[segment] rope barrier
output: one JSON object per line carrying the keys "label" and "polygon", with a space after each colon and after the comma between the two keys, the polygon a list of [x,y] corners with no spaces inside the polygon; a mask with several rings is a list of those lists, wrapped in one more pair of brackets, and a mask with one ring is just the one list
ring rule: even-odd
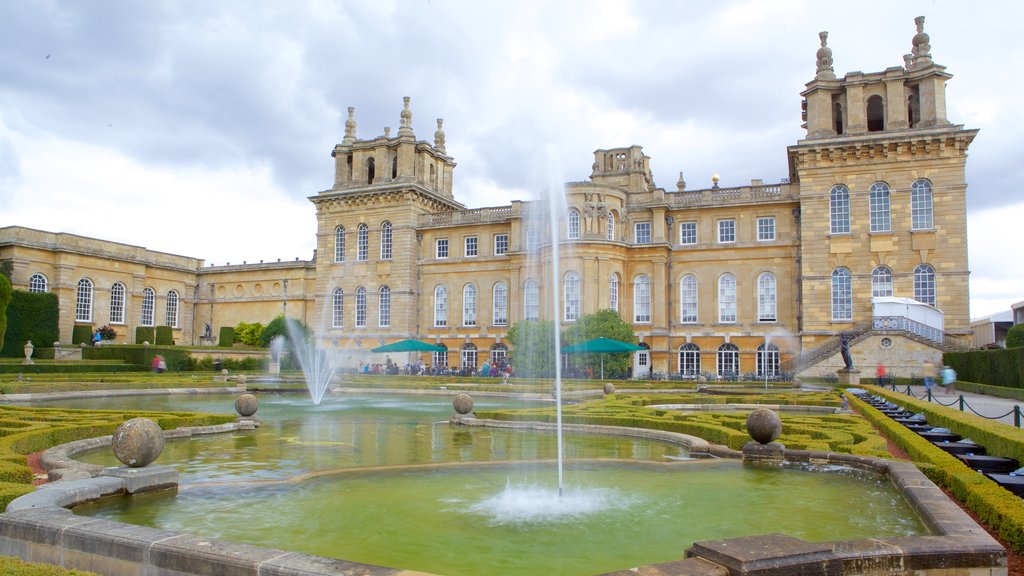
{"label": "rope barrier", "polygon": [[893,381],[888,387],[891,391],[904,394],[913,398],[923,400],[946,407],[953,407],[955,404],[961,412],[969,411],[975,415],[990,420],[1001,420],[1011,415],[1014,417],[1014,426],[1018,428],[1022,428],[1022,411],[1019,405],[1014,405],[1012,409],[1007,413],[996,416],[988,416],[979,412],[967,402],[965,397],[961,394],[956,398],[952,399],[948,404],[944,403],[931,393],[931,390],[926,390],[921,397],[917,396],[913,391],[910,385],[907,385],[905,389],[901,391]]}

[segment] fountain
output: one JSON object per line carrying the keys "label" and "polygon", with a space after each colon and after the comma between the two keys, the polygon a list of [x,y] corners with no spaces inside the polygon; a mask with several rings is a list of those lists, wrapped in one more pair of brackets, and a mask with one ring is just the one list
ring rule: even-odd
{"label": "fountain", "polygon": [[314,405],[319,405],[322,401],[324,395],[329,388],[331,381],[339,368],[338,357],[335,353],[316,346],[315,339],[306,334],[305,330],[293,318],[286,318],[285,322],[291,345],[292,351],[302,370],[307,387]]}

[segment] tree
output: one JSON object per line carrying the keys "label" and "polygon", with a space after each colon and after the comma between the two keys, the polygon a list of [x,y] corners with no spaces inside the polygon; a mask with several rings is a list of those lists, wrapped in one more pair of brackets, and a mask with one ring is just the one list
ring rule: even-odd
{"label": "tree", "polygon": [[1008,330],[1006,338],[1006,348],[1011,348],[1024,347],[1024,324],[1016,324]]}
{"label": "tree", "polygon": [[6,275],[0,273],[0,348],[3,348],[4,337],[7,327],[7,308],[13,294],[13,287]]}
{"label": "tree", "polygon": [[[562,341],[563,347],[602,337],[636,345],[637,339],[632,326],[623,320],[617,312],[610,309],[603,309],[594,313],[581,316],[575,323],[564,331]],[[631,356],[629,352],[617,354],[604,354],[604,374],[610,377],[625,377],[629,369]],[[594,375],[600,375],[601,354],[576,354],[571,357],[572,365],[582,372],[589,368]]]}
{"label": "tree", "polygon": [[517,376],[552,376],[555,371],[554,333],[555,327],[554,322],[549,320],[521,320],[511,327],[508,333],[508,337],[512,347],[513,356],[512,363]]}
{"label": "tree", "polygon": [[[280,335],[291,341],[291,336],[288,331],[284,315],[279,315],[269,322],[265,328],[261,331],[259,338],[259,345],[263,347],[269,347],[270,343],[275,337]],[[303,338],[309,339],[313,331],[300,320],[291,317],[290,320],[295,323],[303,333]]]}
{"label": "tree", "polygon": [[261,346],[261,338],[264,327],[260,322],[250,323],[240,322],[234,329],[234,341],[250,346]]}

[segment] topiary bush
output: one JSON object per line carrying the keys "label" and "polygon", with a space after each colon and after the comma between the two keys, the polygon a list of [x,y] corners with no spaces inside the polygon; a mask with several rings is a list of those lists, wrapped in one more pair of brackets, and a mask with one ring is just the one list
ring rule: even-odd
{"label": "topiary bush", "polygon": [[93,330],[91,325],[80,325],[76,324],[73,328],[72,337],[72,344],[77,345],[84,343],[89,345],[92,341],[92,336]]}
{"label": "topiary bush", "polygon": [[154,343],[161,346],[169,346],[174,344],[173,337],[173,329],[169,326],[156,326],[155,342]]}
{"label": "topiary bush", "polygon": [[1006,338],[1006,348],[1017,348],[1024,347],[1024,324],[1016,324],[1008,330]]}
{"label": "topiary bush", "polygon": [[154,343],[155,339],[155,329],[152,327],[146,327],[140,326],[136,328],[135,335],[135,344],[142,344],[145,342]]}
{"label": "topiary bush", "polygon": [[235,339],[235,335],[234,328],[229,326],[220,327],[217,345],[224,347],[229,347],[233,346]]}
{"label": "topiary bush", "polygon": [[33,293],[17,290],[13,294],[7,309],[7,328],[0,355],[6,357],[23,357],[23,347],[27,341],[32,341],[36,347],[37,355],[33,358],[42,358],[38,355],[40,347],[48,347],[59,339],[59,308],[57,296],[52,293]]}

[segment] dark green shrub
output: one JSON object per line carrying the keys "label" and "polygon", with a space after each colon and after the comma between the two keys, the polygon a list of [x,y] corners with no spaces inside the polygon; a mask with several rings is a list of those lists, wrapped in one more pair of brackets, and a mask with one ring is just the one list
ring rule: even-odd
{"label": "dark green shrub", "polygon": [[1024,348],[1006,348],[1008,349],[980,350],[966,352],[946,353],[943,357],[944,363],[950,365],[957,373],[958,380],[1005,387],[1024,388]]}
{"label": "dark green shrub", "polygon": [[[259,345],[263,347],[269,347],[270,342],[277,336],[283,336],[291,341],[291,339],[288,333],[284,315],[280,315],[273,319],[263,330],[260,336]],[[311,336],[312,332],[310,328],[304,324],[301,320],[291,318],[297,325],[307,339]]]}
{"label": "dark green shrub", "polygon": [[187,351],[181,348],[171,347],[128,345],[115,345],[96,348],[87,348],[83,350],[83,360],[119,360],[131,366],[133,370],[146,370],[151,369],[153,357],[158,354],[164,357],[169,370],[175,371],[190,370],[194,369],[195,363]]}
{"label": "dark green shrub", "polygon": [[250,346],[260,346],[260,341],[264,326],[260,323],[249,323],[241,322],[234,327],[235,335],[235,341]]}
{"label": "dark green shrub", "polygon": [[140,345],[144,342],[154,343],[155,339],[155,327],[145,327],[141,326],[136,328],[135,335],[135,343]]}
{"label": "dark green shrub", "polygon": [[59,337],[59,308],[57,296],[52,293],[31,293],[23,291],[14,291],[7,309],[7,329],[0,356],[9,357],[23,357],[23,347],[27,341],[32,341],[36,348],[35,358],[41,358],[39,347],[50,347]]}
{"label": "dark green shrub", "polygon": [[220,328],[217,346],[228,347],[233,346],[235,340],[234,327],[225,326]]}
{"label": "dark green shrub", "polygon": [[6,275],[0,275],[0,348],[3,348],[4,337],[7,327],[7,308],[13,293],[13,288],[9,280]]}
{"label": "dark green shrub", "polygon": [[161,346],[169,346],[174,344],[173,337],[173,329],[169,326],[156,326],[155,344]]}
{"label": "dark green shrub", "polygon": [[72,344],[77,345],[84,343],[86,344],[90,344],[92,340],[93,329],[91,325],[76,325],[73,327],[72,338]]}
{"label": "dark green shrub", "polygon": [[1017,324],[1008,329],[1006,340],[1006,348],[1017,348],[1024,347],[1024,324]]}

